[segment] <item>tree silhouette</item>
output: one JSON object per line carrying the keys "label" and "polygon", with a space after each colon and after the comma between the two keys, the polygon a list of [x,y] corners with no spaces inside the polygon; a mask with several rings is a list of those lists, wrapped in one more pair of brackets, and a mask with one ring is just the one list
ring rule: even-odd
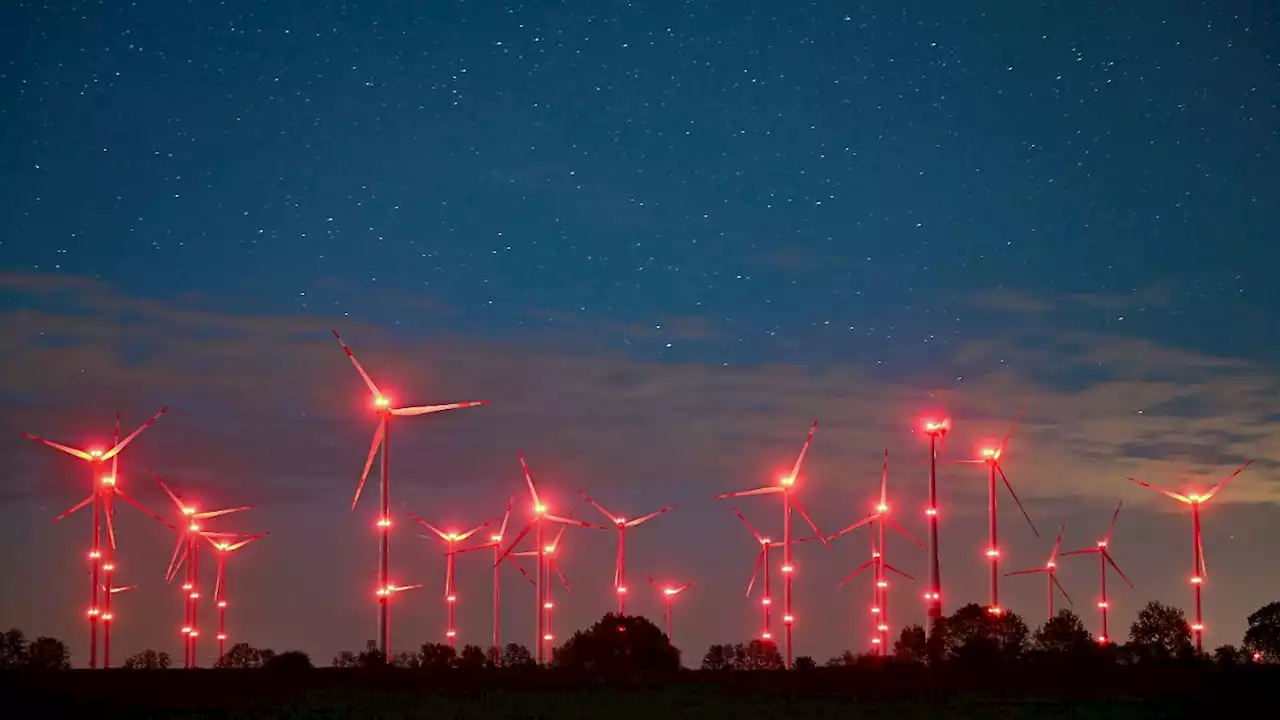
{"label": "tree silhouette", "polygon": [[733,669],[738,670],[770,670],[783,669],[785,665],[776,645],[772,640],[753,639],[745,645],[739,644],[734,646]]}
{"label": "tree silhouette", "polygon": [[817,668],[817,664],[813,657],[806,655],[802,655],[794,658],[793,662],[792,669],[796,670],[805,671],[815,669]]}
{"label": "tree silhouette", "polygon": [[453,667],[457,659],[457,653],[455,647],[442,643],[423,643],[420,652],[420,666],[425,669],[439,669]]}
{"label": "tree silhouette", "polygon": [[261,668],[264,663],[262,652],[247,643],[241,642],[233,645],[214,664],[214,668],[231,669],[250,669]]}
{"label": "tree silhouette", "polygon": [[56,638],[46,637],[40,637],[28,644],[26,649],[28,669],[44,671],[70,669],[70,654],[65,644]]}
{"label": "tree silhouette", "polygon": [[422,654],[419,652],[399,652],[392,656],[391,666],[404,669],[418,669],[422,667]]}
{"label": "tree silhouette", "polygon": [[727,644],[712,644],[701,661],[701,669],[708,671],[721,671],[733,669],[734,655],[734,646]]}
{"label": "tree silhouette", "polygon": [[457,667],[472,670],[484,668],[488,662],[485,651],[475,645],[469,644],[464,646],[456,662]]}
{"label": "tree silhouette", "polygon": [[1194,654],[1191,636],[1191,629],[1182,609],[1151,601],[1144,606],[1131,626],[1129,636],[1129,646],[1140,660],[1165,660],[1188,657]]}
{"label": "tree silhouette", "polygon": [[338,653],[331,661],[331,666],[335,668],[343,668],[348,669],[360,667],[359,658],[358,654],[351,651],[343,651]]}
{"label": "tree silhouette", "polygon": [[1225,644],[1215,649],[1212,654],[1215,663],[1220,666],[1227,667],[1242,665],[1248,663],[1251,659],[1251,655],[1248,650],[1240,648],[1230,644]]}
{"label": "tree silhouette", "polygon": [[171,657],[165,652],[160,652],[150,649],[146,649],[127,658],[122,665],[122,669],[139,670],[157,670],[168,669],[171,665]]}
{"label": "tree silhouette", "polygon": [[265,654],[270,651],[263,651],[263,669],[275,672],[298,672],[312,669],[313,665],[311,659],[305,652],[295,651],[287,651],[277,654],[272,652],[269,656]]}
{"label": "tree silhouette", "polygon": [[1091,634],[1086,628],[1080,617],[1068,609],[1062,609],[1034,632],[1034,649],[1046,654],[1056,656],[1082,656],[1096,650],[1096,644]]}
{"label": "tree silhouette", "polygon": [[380,650],[375,640],[369,640],[366,645],[366,649],[356,656],[357,667],[369,669],[374,668],[388,667],[387,658]]}
{"label": "tree silhouette", "polygon": [[515,643],[508,643],[505,648],[502,655],[502,667],[509,668],[529,667],[535,664],[534,659],[529,649],[522,645]]}
{"label": "tree silhouette", "polygon": [[984,607],[975,603],[970,603],[959,608],[945,620],[947,658],[955,660],[978,662],[989,662],[1017,659],[1027,650],[1029,631],[1025,624],[1015,612],[1005,610],[998,614],[992,614]]}
{"label": "tree silhouette", "polygon": [[930,659],[930,649],[925,629],[919,625],[911,625],[903,628],[898,639],[895,643],[893,649],[893,654],[896,659],[906,662],[925,663]]}
{"label": "tree silhouette", "polygon": [[1273,602],[1264,606],[1248,616],[1248,627],[1244,636],[1244,644],[1249,651],[1261,653],[1262,660],[1269,663],[1280,663],[1280,602]]}
{"label": "tree silhouette", "polygon": [[832,668],[839,667],[852,667],[859,664],[859,659],[850,650],[846,650],[839,655],[831,658],[825,663],[826,667]]}
{"label": "tree silhouette", "polygon": [[13,628],[0,635],[0,670],[11,669],[17,669],[25,667],[27,663],[27,649],[28,645],[24,634],[21,630]]}
{"label": "tree silhouette", "polygon": [[554,666],[597,675],[628,675],[637,673],[674,672],[680,668],[680,652],[671,645],[666,635],[648,619],[638,616],[618,616],[609,612],[587,630],[575,632],[561,647],[554,649],[552,661]]}

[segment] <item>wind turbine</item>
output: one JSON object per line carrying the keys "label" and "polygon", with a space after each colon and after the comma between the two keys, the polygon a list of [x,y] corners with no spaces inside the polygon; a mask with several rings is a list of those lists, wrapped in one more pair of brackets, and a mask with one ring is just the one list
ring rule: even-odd
{"label": "wind turbine", "polygon": [[559,566],[558,559],[559,545],[566,528],[561,526],[550,544],[531,551],[513,553],[514,556],[541,556],[543,560],[539,582],[544,589],[545,596],[542,608],[544,616],[543,634],[539,639],[540,646],[546,646],[542,652],[549,660],[554,637],[552,626],[552,614],[555,605],[552,593],[553,584],[550,575],[555,574],[568,593],[572,595],[572,589]]}
{"label": "wind turbine", "polygon": [[1055,615],[1055,589],[1060,592],[1070,605],[1074,605],[1070,597],[1056,576],[1056,562],[1065,528],[1065,523],[1060,530],[1054,544],[1050,555],[1045,565],[1041,567],[1007,573],[1006,576],[1042,573],[1046,573],[1047,581],[1048,616],[1051,621]]}
{"label": "wind turbine", "polygon": [[[493,577],[493,616],[492,629],[493,635],[491,652],[494,656],[493,661],[495,665],[501,665],[502,651],[500,628],[501,622],[500,606],[501,600],[500,586],[502,547],[512,509],[514,498],[509,498],[498,532],[491,534],[488,541],[482,544],[459,549],[458,554],[484,549],[492,549],[494,564],[492,569]],[[508,557],[508,562],[515,566],[530,584],[536,587],[536,583],[519,564]]]}
{"label": "wind turbine", "polygon": [[[424,527],[431,531],[446,543],[446,571],[445,598],[447,606],[447,623],[446,638],[450,647],[454,647],[457,633],[456,626],[456,614],[457,596],[455,584],[455,560],[458,544],[464,542],[476,533],[491,524],[490,520],[463,532],[442,530],[432,525],[420,517],[412,513],[407,513],[409,517]],[[430,539],[427,535],[422,537]]]}
{"label": "wind turbine", "polygon": [[674,648],[673,617],[672,606],[676,596],[693,586],[694,582],[688,582],[682,585],[676,586],[658,583],[654,578],[648,577],[649,582],[661,592],[664,605],[664,617],[668,641]]}
{"label": "wind turbine", "polygon": [[1111,557],[1109,549],[1109,544],[1122,506],[1122,502],[1117,505],[1107,532],[1102,538],[1098,540],[1095,547],[1081,549],[1062,553],[1063,556],[1089,554],[1097,554],[1099,558],[1100,578],[1100,600],[1097,605],[1100,611],[1102,627],[1102,631],[1096,640],[1101,644],[1106,644],[1111,641],[1108,631],[1109,602],[1107,592],[1107,569],[1109,564],[1124,582],[1132,589],[1133,585],[1127,577]]}
{"label": "wind turbine", "polygon": [[801,503],[796,493],[796,488],[803,462],[815,435],[819,422],[815,420],[799,455],[792,469],[791,473],[780,478],[778,484],[742,491],[727,493],[715,496],[719,499],[723,499],[765,494],[781,494],[783,498],[783,545],[784,557],[782,569],[784,580],[784,625],[786,652],[785,660],[787,668],[791,666],[793,652],[792,637],[794,618],[792,607],[792,580],[794,573],[794,566],[792,560],[791,509],[795,508],[810,526],[823,544],[827,546],[827,539],[818,528]]}
{"label": "wind turbine", "polygon": [[628,590],[626,582],[626,531],[668,512],[678,507],[673,504],[635,519],[630,519],[612,513],[584,492],[579,491],[585,500],[608,518],[610,523],[608,527],[595,526],[606,530],[616,528],[617,532],[617,545],[614,580],[615,593],[619,604],[619,616],[626,616],[626,597]]}
{"label": "wind turbine", "polygon": [[393,407],[390,397],[382,392],[363,368],[336,330],[332,333],[341,345],[373,397],[373,403],[378,421],[351,508],[355,509],[375,457],[381,448],[381,495],[380,514],[376,524],[379,533],[378,586],[376,594],[379,602],[379,636],[380,650],[387,665],[391,662],[389,615],[389,601],[396,592],[392,588],[389,578],[389,534],[391,526],[390,511],[390,422],[393,417],[407,417],[486,405],[489,401],[475,401],[423,406]]}
{"label": "wind turbine", "polygon": [[221,661],[225,655],[225,643],[227,639],[226,626],[226,610],[228,603],[226,596],[226,564],[230,554],[244,547],[254,541],[270,534],[269,532],[243,536],[235,542],[228,542],[224,540],[216,540],[206,534],[201,536],[212,545],[217,554],[217,563],[214,596],[215,604],[218,611],[218,632],[216,637],[218,645],[218,660]]}
{"label": "wind turbine", "polygon": [[941,599],[941,590],[939,548],[937,488],[937,460],[941,444],[951,427],[949,418],[925,420],[923,426],[924,431],[929,437],[929,462],[928,495],[926,513],[929,529],[927,542],[928,564],[928,573],[924,598],[926,606],[926,628],[931,634],[935,625],[943,616],[943,607]]}

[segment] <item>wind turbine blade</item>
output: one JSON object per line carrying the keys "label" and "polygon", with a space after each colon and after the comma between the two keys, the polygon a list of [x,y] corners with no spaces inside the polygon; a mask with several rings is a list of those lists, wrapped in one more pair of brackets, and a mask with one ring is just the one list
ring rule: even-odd
{"label": "wind turbine blade", "polygon": [[1118,515],[1122,506],[1122,501],[1119,502],[1115,511],[1107,532],[1104,538],[1104,542],[1109,542],[1112,535],[1118,519]]}
{"label": "wind turbine blade", "polygon": [[153,476],[166,494],[171,500],[179,511],[182,514],[186,505],[171,488],[167,485],[159,475],[157,475],[152,471]]}
{"label": "wind turbine blade", "polygon": [[1011,576],[1042,573],[1048,571],[1048,567],[1040,567],[1029,569],[1005,573],[1005,577]]}
{"label": "wind turbine blade", "polygon": [[672,593],[673,595],[678,594],[682,592],[687,589],[691,588],[694,584],[693,582],[689,582],[685,584],[674,589]]}
{"label": "wind turbine blade", "polygon": [[432,525],[420,517],[413,513],[406,511],[406,515],[419,524],[433,532],[441,539],[447,542],[450,540],[447,533]]}
{"label": "wind turbine blade", "polygon": [[365,465],[360,477],[351,507],[353,511],[357,504],[370,472],[374,459],[383,443],[385,426],[384,422],[380,420],[377,425],[367,457]]}
{"label": "wind turbine blade", "polygon": [[925,545],[902,526],[893,518],[885,515],[881,515],[882,521],[886,523],[893,529],[901,535],[922,549],[926,549]]}
{"label": "wind turbine blade", "polygon": [[110,546],[113,552],[117,549],[117,543],[114,522],[114,506],[112,502],[112,497],[108,495],[104,504],[103,513],[108,535]]}
{"label": "wind turbine blade", "polygon": [[264,532],[259,534],[247,537],[226,547],[224,551],[228,553],[233,552],[249,544],[254,541],[262,538],[270,534],[269,532]]}
{"label": "wind turbine blade", "polygon": [[797,458],[790,476],[793,484],[798,481],[799,476],[803,463],[811,445],[818,426],[818,420],[815,419],[813,423],[800,453]]}
{"label": "wind turbine blade", "polygon": [[602,526],[596,525],[591,523],[571,518],[548,514],[544,514],[542,519],[560,524],[595,529],[613,529]]}
{"label": "wind turbine blade", "polygon": [[[550,544],[551,552],[552,554],[558,549],[558,545],[562,538],[566,529],[565,527],[561,527],[556,534]],[[545,555],[545,549],[544,552]]]}
{"label": "wind turbine blade", "polygon": [[649,514],[633,520],[628,521],[625,526],[628,528],[635,527],[656,517],[666,513],[676,508],[678,506],[673,504],[667,506]]}
{"label": "wind turbine blade", "polygon": [[779,486],[767,486],[759,488],[743,491],[734,492],[717,495],[715,499],[726,499],[730,498],[751,496],[783,492],[783,488]]}
{"label": "wind turbine blade", "polygon": [[[115,418],[115,426],[113,438],[113,447],[118,446],[120,441],[121,414],[117,410]],[[115,478],[118,476],[118,467],[119,455],[118,453],[111,458],[112,462],[112,477]]]}
{"label": "wind turbine blade", "polygon": [[158,412],[104,454],[101,459],[105,461],[113,458],[121,452],[142,432],[168,411],[167,406],[161,408]]}
{"label": "wind turbine blade", "polygon": [[462,542],[469,538],[476,533],[492,524],[493,520],[489,520],[460,534],[455,538],[454,542]]}
{"label": "wind turbine blade", "polygon": [[142,504],[131,496],[127,494],[116,486],[114,490],[114,494],[139,510],[172,530],[177,531],[177,527],[159,515]]}
{"label": "wind turbine blade", "polygon": [[1005,486],[1026,520],[1036,537],[1039,537],[1039,533],[1029,515],[1025,509],[1004,472],[999,462],[995,462],[995,467],[999,474]]}
{"label": "wind turbine blade", "polygon": [[1200,561],[1199,575],[1203,578],[1207,578],[1207,559],[1204,551],[1202,538],[1197,538],[1197,543],[1199,551]]}
{"label": "wind turbine blade", "polygon": [[1109,553],[1103,548],[1102,553],[1106,561],[1119,575],[1129,586],[1131,589],[1135,587],[1115,562]]}
{"label": "wind turbine blade", "polygon": [[1089,554],[1101,552],[1100,547],[1090,547],[1092,548],[1087,548],[1059,553],[1062,556]]}
{"label": "wind turbine blade", "polygon": [[1064,523],[1061,527],[1056,539],[1048,562],[1051,563],[1056,559],[1060,549],[1063,536],[1065,532],[1066,525]]}
{"label": "wind turbine blade", "polygon": [[586,493],[583,491],[579,490],[577,491],[584,499],[584,500],[594,507],[608,518],[610,522],[616,525],[618,521],[618,517],[614,515]]}
{"label": "wind turbine blade", "polygon": [[762,548],[758,555],[757,561],[746,590],[745,596],[749,598],[755,582],[764,563],[766,551]]}
{"label": "wind turbine blade", "polygon": [[221,591],[224,579],[225,567],[225,553],[219,552],[217,567],[215,578],[214,598],[215,602],[221,599]]}
{"label": "wind turbine blade", "polygon": [[94,499],[95,495],[92,494],[77,504],[54,518],[53,522],[59,521],[71,515],[90,504]]}
{"label": "wind turbine blade", "polygon": [[357,371],[372,394],[377,397],[384,397],[373,381],[360,364],[353,353],[335,329],[333,333],[335,337],[341,345]]}
{"label": "wind turbine blade", "polygon": [[166,582],[171,582],[175,575],[187,558],[188,544],[185,534],[179,534],[169,566],[166,572]]}
{"label": "wind turbine blade", "polygon": [[998,459],[1002,454],[1013,433],[1021,423],[1029,406],[1031,397],[1029,394],[1024,400],[1019,411],[997,450],[996,458]]}
{"label": "wind turbine blade", "polygon": [[111,588],[110,593],[112,594],[116,594],[128,591],[134,589],[138,586],[136,584],[134,585],[124,586]]}
{"label": "wind turbine blade", "polygon": [[1255,461],[1249,460],[1220,482],[1214,487],[1201,497],[1200,502],[1206,502],[1219,492],[1233,479],[1240,474]]}
{"label": "wind turbine blade", "polygon": [[843,535],[854,531],[870,523],[880,516],[877,514],[873,514],[842,529],[829,536],[827,540],[833,540]]}
{"label": "wind turbine blade", "polygon": [[508,558],[508,562],[513,565],[528,582],[536,587],[536,583],[532,576],[526,571],[524,567],[517,562],[513,558]]}
{"label": "wind turbine blade", "polygon": [[1191,502],[1187,496],[1171,491],[1165,489],[1144,481],[1129,476],[1127,479],[1137,484],[1165,495],[1180,502],[1187,503]]}
{"label": "wind turbine blade", "polygon": [[521,451],[519,457],[520,463],[523,470],[526,481],[535,505],[542,505],[525,458]]}
{"label": "wind turbine blade", "polygon": [[807,523],[813,530],[822,544],[829,547],[828,541],[826,537],[817,526],[796,495],[792,494],[790,499],[792,505],[800,514]]}
{"label": "wind turbine blade", "polygon": [[77,458],[87,461],[93,461],[93,456],[86,452],[24,432],[19,432],[21,436],[27,439],[42,443],[50,447],[63,452]]}
{"label": "wind turbine blade", "polygon": [[1054,584],[1072,607],[1075,605],[1065,589],[1054,573],[1051,577]]}
{"label": "wind turbine blade", "polygon": [[843,578],[842,580],[838,582],[837,587],[841,587],[849,582],[857,576],[863,571],[874,564],[874,559],[865,562]]}
{"label": "wind turbine blade", "polygon": [[452,410],[469,408],[481,406],[489,404],[489,401],[469,401],[454,403],[424,406],[397,408],[391,410],[391,414],[395,416],[415,416]]}
{"label": "wind turbine blade", "polygon": [[231,508],[195,513],[191,516],[195,519],[210,519],[247,510],[254,509],[256,506],[249,505]]}
{"label": "wind turbine blade", "polygon": [[501,563],[503,559],[512,554],[512,551],[518,544],[535,526],[537,519],[524,527],[511,544],[500,556],[493,567],[498,567]]}
{"label": "wind turbine blade", "polygon": [[754,527],[742,514],[737,508],[731,508],[732,512],[742,521],[757,540],[763,542],[763,537]]}
{"label": "wind turbine blade", "polygon": [[880,506],[887,506],[887,478],[889,459],[889,451],[886,447],[884,454],[881,483],[880,488]]}
{"label": "wind turbine blade", "polygon": [[561,569],[558,562],[556,562],[552,558],[551,567],[569,594],[572,595],[573,593],[572,589]]}
{"label": "wind turbine blade", "polygon": [[502,522],[498,534],[499,539],[504,538],[507,529],[513,506],[514,500],[514,496],[509,497],[507,506],[503,516],[502,517]]}
{"label": "wind turbine blade", "polygon": [[883,567],[886,569],[896,573],[899,575],[912,580],[916,580],[917,578],[891,565],[887,563],[883,563]]}

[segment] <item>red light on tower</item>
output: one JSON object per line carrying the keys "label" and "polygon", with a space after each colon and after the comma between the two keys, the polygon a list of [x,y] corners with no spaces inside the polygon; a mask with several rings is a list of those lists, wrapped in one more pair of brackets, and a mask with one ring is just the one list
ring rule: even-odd
{"label": "red light on tower", "polygon": [[464,532],[446,531],[439,529],[413,513],[407,513],[410,518],[433,533],[446,544],[446,564],[445,599],[447,606],[447,626],[445,634],[449,646],[454,646],[457,633],[456,620],[455,558],[458,551],[457,544],[463,542],[488,526],[494,521],[489,520]]}

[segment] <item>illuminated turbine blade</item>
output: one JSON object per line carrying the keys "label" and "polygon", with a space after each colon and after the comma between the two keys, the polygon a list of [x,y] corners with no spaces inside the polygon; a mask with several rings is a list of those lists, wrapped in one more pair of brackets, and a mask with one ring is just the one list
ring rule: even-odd
{"label": "illuminated turbine blade", "polygon": [[54,518],[53,521],[56,522],[71,515],[90,504],[96,496],[92,494],[77,504]]}
{"label": "illuminated turbine blade", "polygon": [[670,505],[661,509],[639,518],[629,521],[625,525],[625,527],[629,528],[637,526],[654,518],[670,511],[676,508],[676,505]]}
{"label": "illuminated turbine blade", "polygon": [[117,543],[114,522],[114,506],[112,502],[112,498],[108,496],[104,505],[103,513],[108,535],[110,546],[114,552],[117,548]]}
{"label": "illuminated turbine blade", "polygon": [[384,397],[371,378],[365,371],[356,358],[351,350],[343,340],[336,330],[333,330],[333,334],[341,345],[359,374],[372,394],[376,397]]}
{"label": "illuminated turbine blade", "polygon": [[1106,550],[1102,548],[1101,552],[1106,561],[1119,575],[1129,586],[1131,589],[1134,587],[1132,583],[1118,566]]}
{"label": "illuminated turbine blade", "polygon": [[153,476],[167,495],[178,509],[180,513],[184,513],[186,505],[182,501],[164,481],[161,477],[157,475],[152,471]]}
{"label": "illuminated turbine blade", "polygon": [[424,586],[421,584],[414,584],[412,585],[407,585],[393,586],[388,589],[393,593],[397,593],[421,588]]}
{"label": "illuminated turbine blade", "polygon": [[996,451],[996,458],[1000,458],[1012,435],[1021,423],[1029,406],[1031,397],[1027,396],[1024,400],[1022,405],[1019,411],[1010,427]]}
{"label": "illuminated turbine blade", "polygon": [[[121,414],[117,410],[115,420],[115,427],[113,439],[113,447],[120,445]],[[118,467],[119,455],[118,453],[111,458],[112,462],[112,474],[113,478],[118,477]]]}
{"label": "illuminated turbine blade", "polygon": [[415,416],[452,410],[476,407],[490,404],[489,401],[468,401],[462,402],[436,405],[398,408],[391,410],[391,414],[397,416]]}
{"label": "illuminated turbine blade", "polygon": [[596,501],[584,492],[578,489],[578,492],[585,500],[587,502],[608,518],[611,523],[617,524],[619,518],[611,513]]}
{"label": "illuminated turbine blade", "polygon": [[191,517],[195,519],[210,519],[228,514],[236,513],[247,510],[254,509],[255,506],[250,505],[232,508],[194,513]]}
{"label": "illuminated turbine blade", "polygon": [[887,478],[889,459],[889,451],[887,447],[884,452],[884,455],[882,471],[882,478],[880,488],[880,506],[887,506]]}
{"label": "illuminated turbine blade", "polygon": [[212,596],[216,602],[221,599],[221,589],[224,581],[226,556],[225,551],[219,553],[215,579],[214,595]]}
{"label": "illuminated turbine blade", "polygon": [[879,515],[874,514],[838,531],[827,538],[828,541],[833,540],[843,535],[854,531],[864,526],[877,519]]}
{"label": "illuminated turbine blade", "polygon": [[523,453],[519,452],[519,458],[522,469],[535,506],[541,506],[541,502],[539,497],[529,469]]}
{"label": "illuminated turbine blade", "polygon": [[1058,555],[1061,546],[1061,542],[1065,531],[1065,524],[1063,524],[1057,537],[1050,556],[1049,559],[1049,563],[1053,563]]}
{"label": "illuminated turbine blade", "polygon": [[479,525],[456,536],[453,542],[460,542],[464,541],[479,531],[489,526],[492,522],[492,519]]}
{"label": "illuminated turbine blade", "polygon": [[791,504],[800,514],[807,523],[814,531],[819,541],[825,546],[829,546],[828,540],[819,529],[796,495],[791,494]]}
{"label": "illuminated turbine blade", "polygon": [[1180,502],[1187,503],[1191,502],[1190,498],[1182,494],[1167,490],[1142,480],[1131,477],[1126,478],[1137,484],[1165,495]]}
{"label": "illuminated turbine blade", "polygon": [[784,492],[784,488],[776,485],[747,490],[722,494],[716,496],[717,499],[724,499],[775,493]]}
{"label": "illuminated turbine blade", "polygon": [[420,517],[410,512],[405,513],[413,520],[436,534],[439,538],[448,542],[450,539],[447,533],[432,525]]}
{"label": "illuminated turbine blade", "polygon": [[1052,581],[1070,605],[1074,606],[1074,604],[1064,587],[1058,579],[1055,574],[1051,574]]}
{"label": "illuminated turbine blade", "polygon": [[1104,538],[1104,542],[1109,542],[1112,535],[1118,519],[1118,515],[1122,506],[1122,500],[1117,506],[1107,532]]}
{"label": "illuminated turbine blade", "polygon": [[128,591],[136,588],[138,586],[137,585],[133,585],[118,587],[114,587],[110,589],[110,594],[116,594]]}
{"label": "illuminated turbine blade", "polygon": [[758,555],[757,561],[746,590],[745,596],[749,598],[755,582],[764,563],[766,553],[764,549],[762,548]]}
{"label": "illuminated turbine blade", "polygon": [[542,515],[545,520],[561,524],[587,528],[600,529],[611,529],[598,526],[584,521],[548,514]]}
{"label": "illuminated turbine blade", "polygon": [[1204,551],[1202,538],[1197,538],[1197,543],[1199,551],[1200,561],[1201,566],[1198,570],[1198,574],[1203,578],[1207,578],[1207,559]]}
{"label": "illuminated turbine blade", "polygon": [[504,537],[507,529],[512,510],[514,499],[514,497],[509,497],[508,503],[506,509],[502,518],[502,522],[498,533],[497,534],[500,539]]}
{"label": "illuminated turbine blade", "polygon": [[901,535],[923,549],[925,549],[925,545],[891,517],[885,515],[881,515],[881,520]]}
{"label": "illuminated turbine blade", "polygon": [[1000,464],[996,461],[995,466],[1004,484],[1025,518],[1036,537],[1039,537],[1039,533],[1029,515],[1025,509],[1004,472]]}
{"label": "illuminated turbine blade", "polygon": [[915,577],[887,563],[883,563],[883,567],[886,569],[896,573],[899,575],[912,580],[916,580]]}
{"label": "illuminated turbine blade", "polygon": [[678,594],[682,592],[687,589],[691,588],[694,583],[690,582],[685,584],[674,589],[671,594],[673,595]]}
{"label": "illuminated turbine blade", "polygon": [[561,570],[559,564],[553,560],[550,563],[553,570],[558,577],[568,593],[572,596],[573,592],[572,589],[566,577]]}
{"label": "illuminated turbine blade", "polygon": [[116,486],[114,490],[115,496],[126,501],[140,511],[154,519],[169,528],[176,531],[177,527],[127,494]]}
{"label": "illuminated turbine blade", "polygon": [[503,559],[512,554],[512,551],[519,543],[534,527],[537,522],[537,519],[524,527],[511,544],[500,556],[493,567],[498,567],[501,563]]}
{"label": "illuminated turbine blade", "polygon": [[101,459],[105,461],[113,458],[121,452],[142,432],[160,417],[168,411],[167,406],[162,408],[158,412],[104,454]]}
{"label": "illuminated turbine blade", "polygon": [[179,534],[169,566],[165,576],[167,582],[171,582],[180,568],[187,558],[188,544],[185,534]]}
{"label": "illuminated turbine blade", "polygon": [[509,563],[513,565],[530,584],[536,586],[536,582],[530,574],[526,571],[524,567],[514,560],[514,556],[510,558],[507,558]]}
{"label": "illuminated turbine blade", "polygon": [[1225,478],[1217,485],[1207,492],[1199,501],[1206,502],[1219,492],[1233,479],[1240,474],[1251,465],[1254,461],[1250,460],[1237,469],[1231,474]]}
{"label": "illuminated turbine blade", "polygon": [[1005,573],[1005,576],[1012,576],[1048,572],[1049,568],[1045,566],[1035,568]]}
{"label": "illuminated turbine blade", "polygon": [[375,431],[363,471],[362,471],[358,485],[352,502],[351,509],[354,510],[357,504],[370,472],[374,459],[382,444],[384,436],[385,424],[380,420]]}
{"label": "illuminated turbine blade", "polygon": [[799,476],[803,463],[811,445],[818,426],[818,420],[815,419],[800,453],[797,458],[792,471],[789,477],[793,483],[798,481]]}
{"label": "illuminated turbine blade", "polygon": [[757,540],[763,542],[763,537],[754,527],[742,514],[737,508],[731,508],[735,515],[742,521]]}
{"label": "illuminated turbine blade", "polygon": [[42,443],[48,446],[83,460],[88,461],[93,461],[94,457],[87,452],[58,443],[24,432],[19,432],[21,436],[27,439]]}
{"label": "illuminated turbine blade", "polygon": [[840,587],[846,584],[866,569],[874,564],[874,560],[868,560],[838,582],[837,587]]}
{"label": "illuminated turbine blade", "polygon": [[566,529],[565,527],[561,527],[553,539],[549,546],[550,548],[550,552],[553,553],[558,549],[558,545],[562,538]]}

